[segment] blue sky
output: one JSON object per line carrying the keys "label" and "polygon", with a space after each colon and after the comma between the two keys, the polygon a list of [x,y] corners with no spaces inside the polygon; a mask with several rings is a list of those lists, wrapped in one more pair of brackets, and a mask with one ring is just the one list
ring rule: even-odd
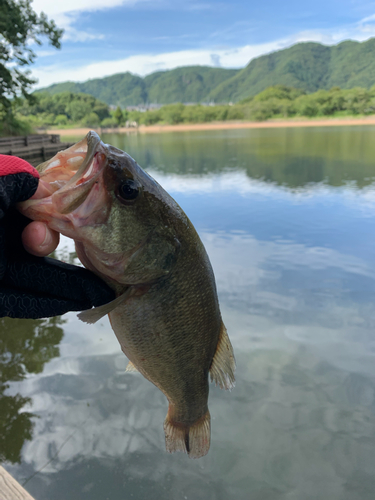
{"label": "blue sky", "polygon": [[265,0],[256,2],[248,0],[216,1],[185,0],[181,2],[168,0],[34,0],[33,7],[37,12],[43,11],[61,27],[65,29],[61,50],[57,51],[46,44],[36,48],[38,58],[32,68],[32,74],[39,79],[39,87],[67,80],[80,81],[128,71],[142,76],[159,70],[194,64],[238,68],[244,67],[252,58],[286,47],[301,41],[316,41],[327,44],[334,44],[346,39],[362,41],[375,35],[375,1],[357,0],[283,0]]}

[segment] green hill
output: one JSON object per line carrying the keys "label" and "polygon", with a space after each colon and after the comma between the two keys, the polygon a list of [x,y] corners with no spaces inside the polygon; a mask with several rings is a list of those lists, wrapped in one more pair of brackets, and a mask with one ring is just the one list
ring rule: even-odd
{"label": "green hill", "polygon": [[301,89],[307,92],[312,92],[322,89],[329,89],[335,85],[345,89],[357,87],[369,88],[375,84],[375,38],[364,42],[345,41],[335,46],[326,46],[316,43],[299,43],[287,49],[281,50],[252,60],[246,67],[231,78],[221,84],[209,94],[210,99],[220,102],[237,101],[256,94],[273,85],[284,85]]}
{"label": "green hill", "polygon": [[51,94],[56,94],[67,91],[78,93],[82,93],[89,94],[109,105],[119,105],[123,107],[140,104],[147,101],[147,92],[144,80],[140,77],[127,72],[120,74],[116,74],[108,77],[89,80],[81,83],[75,82],[66,82],[55,84],[43,90]]}
{"label": "green hill", "polygon": [[149,103],[169,104],[179,102],[205,102],[213,100],[218,103],[236,102],[255,95],[270,86],[281,85],[297,88],[309,93],[337,86],[346,89],[357,87],[369,88],[375,84],[375,38],[362,42],[346,41],[334,46],[327,46],[317,43],[300,43],[288,48],[253,59],[243,70],[233,70],[200,66],[183,67],[154,73],[143,78],[128,72],[98,79],[89,80],[82,83],[66,82],[50,86],[44,90],[53,94],[65,91],[87,93],[110,105],[128,106]]}
{"label": "green hill", "polygon": [[54,94],[66,91],[90,94],[109,105],[119,105],[123,107],[134,105],[144,104],[148,102],[164,104],[179,102],[199,102],[207,100],[209,92],[225,80],[235,75],[240,70],[233,70],[200,66],[178,68],[167,71],[157,72],[142,78],[128,72],[97,79],[90,80],[81,83],[67,82],[56,84],[42,90]]}
{"label": "green hill", "polygon": [[145,81],[148,93],[148,102],[167,104],[179,102],[203,102],[207,101],[209,92],[223,82],[237,74],[239,70],[231,70],[219,68],[196,66],[178,68],[168,71],[154,73],[145,77]]}

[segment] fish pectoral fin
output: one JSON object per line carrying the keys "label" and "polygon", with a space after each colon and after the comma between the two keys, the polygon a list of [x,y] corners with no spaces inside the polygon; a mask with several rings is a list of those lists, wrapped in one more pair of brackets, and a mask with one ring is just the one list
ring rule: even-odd
{"label": "fish pectoral fin", "polygon": [[214,383],[223,389],[230,389],[234,387],[235,383],[235,378],[234,374],[236,365],[232,346],[225,327],[222,321],[221,328],[215,354],[210,369],[210,376],[211,382],[216,382]]}
{"label": "fish pectoral fin", "polygon": [[126,368],[125,372],[139,372],[137,368],[135,366],[130,360]]}
{"label": "fish pectoral fin", "polygon": [[112,301],[106,304],[90,309],[83,311],[77,315],[80,320],[84,322],[89,324],[93,324],[103,317],[111,312],[117,307],[130,297],[133,293],[133,287],[129,287],[124,293]]}

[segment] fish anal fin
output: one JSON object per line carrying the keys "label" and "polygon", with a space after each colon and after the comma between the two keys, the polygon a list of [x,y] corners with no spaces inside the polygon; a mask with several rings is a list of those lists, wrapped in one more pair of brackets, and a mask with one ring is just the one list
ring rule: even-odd
{"label": "fish anal fin", "polygon": [[223,389],[230,389],[234,387],[235,383],[235,378],[234,374],[236,366],[233,349],[224,324],[222,323],[216,350],[210,369],[210,380]]}
{"label": "fish anal fin", "polygon": [[188,454],[189,458],[199,458],[204,456],[208,453],[210,446],[210,414],[208,410],[199,420],[189,426],[178,422],[174,422],[170,417],[170,412],[169,410],[164,423],[164,427],[166,444],[166,450],[170,453],[180,451]]}
{"label": "fish anal fin", "polygon": [[125,372],[137,372],[139,371],[131,361],[130,360],[126,368]]}

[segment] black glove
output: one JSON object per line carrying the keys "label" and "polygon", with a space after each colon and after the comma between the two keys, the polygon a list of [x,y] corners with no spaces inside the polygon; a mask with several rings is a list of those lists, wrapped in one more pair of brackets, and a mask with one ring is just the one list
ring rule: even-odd
{"label": "black glove", "polygon": [[24,201],[31,197],[37,189],[39,176],[37,171],[25,161],[12,156],[0,155],[0,317],[8,316],[14,318],[35,318],[49,317],[63,314],[69,311],[80,311],[109,302],[115,298],[114,292],[100,279],[86,269],[60,262],[50,258],[33,256],[24,249],[21,239],[22,230],[31,221],[13,209],[13,205],[20,201]]}

